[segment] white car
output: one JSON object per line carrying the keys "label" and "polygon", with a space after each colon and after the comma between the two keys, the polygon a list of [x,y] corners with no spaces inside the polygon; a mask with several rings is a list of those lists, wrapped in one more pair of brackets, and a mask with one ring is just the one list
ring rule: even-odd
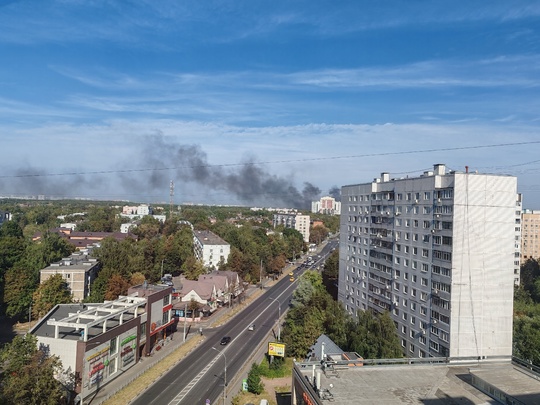
{"label": "white car", "polygon": [[248,328],[249,331],[254,331],[255,327],[255,324],[251,324]]}

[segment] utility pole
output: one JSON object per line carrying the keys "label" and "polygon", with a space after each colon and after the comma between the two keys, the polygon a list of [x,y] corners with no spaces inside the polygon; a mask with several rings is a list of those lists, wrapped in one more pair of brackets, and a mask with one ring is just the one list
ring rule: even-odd
{"label": "utility pole", "polygon": [[262,278],[262,260],[261,258],[260,265],[260,288],[263,289]]}
{"label": "utility pole", "polygon": [[184,315],[184,325],[183,340],[185,343],[186,337],[186,332],[187,314],[187,303],[185,304]]}

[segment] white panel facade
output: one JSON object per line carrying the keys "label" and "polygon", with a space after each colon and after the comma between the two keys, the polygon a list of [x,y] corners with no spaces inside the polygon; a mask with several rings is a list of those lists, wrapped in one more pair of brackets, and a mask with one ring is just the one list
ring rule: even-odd
{"label": "white panel facade", "polygon": [[444,165],[436,165],[433,171],[416,178],[390,179],[386,173],[371,183],[342,187],[342,203],[339,284],[339,298],[351,314],[368,309],[379,311],[389,310],[396,324],[404,353],[411,357],[478,357],[511,356],[514,271],[516,251],[515,235],[517,182],[515,177],[452,172],[447,174]]}

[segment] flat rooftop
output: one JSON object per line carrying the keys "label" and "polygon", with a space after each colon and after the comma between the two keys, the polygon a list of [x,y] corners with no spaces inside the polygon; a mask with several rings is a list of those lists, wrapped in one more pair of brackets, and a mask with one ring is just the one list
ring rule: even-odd
{"label": "flat rooftop", "polygon": [[[458,404],[471,405],[483,405],[496,403],[493,399],[472,385],[473,373],[483,380],[517,399],[524,405],[540,404],[540,380],[521,367],[513,365],[509,362],[461,365],[445,364],[379,365],[352,366],[321,372],[321,390],[329,389],[335,403],[346,405],[361,404],[374,404],[397,405],[405,404],[454,405]],[[320,361],[311,363],[296,363],[295,367],[306,380],[313,381],[313,364],[316,368],[315,372],[320,369]],[[327,403],[327,399],[320,402]]]}
{"label": "flat rooftop", "polygon": [[215,234],[209,231],[203,230],[196,230],[195,229],[194,234],[201,244],[206,245],[228,245],[228,243],[221,238]]}

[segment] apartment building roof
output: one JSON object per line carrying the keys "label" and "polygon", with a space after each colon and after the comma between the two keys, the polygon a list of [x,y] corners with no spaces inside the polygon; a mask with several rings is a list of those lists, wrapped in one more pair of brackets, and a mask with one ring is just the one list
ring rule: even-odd
{"label": "apartment building roof", "polygon": [[205,230],[194,230],[194,235],[202,245],[229,245],[228,243],[221,238],[215,234],[209,231]]}

